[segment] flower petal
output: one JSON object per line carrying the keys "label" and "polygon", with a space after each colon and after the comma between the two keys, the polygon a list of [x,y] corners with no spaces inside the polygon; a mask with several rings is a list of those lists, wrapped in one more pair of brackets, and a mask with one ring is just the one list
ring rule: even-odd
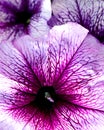
{"label": "flower petal", "polygon": [[51,82],[53,82],[55,78],[56,80],[56,82],[60,74],[70,61],[74,55],[80,47],[83,41],[87,35],[88,31],[89,30],[87,30],[81,26],[76,23],[71,23],[71,22],[69,23],[64,25],[58,26],[53,27],[51,31],[50,29],[49,39],[48,41],[50,45],[48,51],[49,49],[49,55],[48,53],[50,61],[47,62],[50,62],[46,64],[50,64],[49,66],[50,72],[47,73],[49,73],[49,77],[47,77],[51,79],[47,79]]}
{"label": "flower petal", "polygon": [[[72,74],[71,72],[70,80],[70,84],[73,84],[73,81],[71,80],[75,80],[75,77],[78,76],[77,82],[75,87],[73,88],[77,90],[72,94],[73,100],[74,103],[83,106],[87,108],[90,108],[98,110],[104,110],[104,103],[103,105],[104,99],[104,95],[103,97],[104,90],[103,86],[104,86],[104,51],[104,47],[103,45],[99,43],[99,41],[92,36],[90,35],[88,35],[84,41],[82,46],[80,50],[79,48],[78,54],[74,57],[73,58],[72,64],[70,70],[70,72],[73,68],[72,65],[75,68],[73,72],[75,72]],[[79,56],[80,54],[80,58],[78,58]],[[79,63],[80,61],[80,65]],[[78,82],[78,86],[77,84]],[[74,98],[73,96],[74,94]],[[75,96],[76,95],[78,96]]]}
{"label": "flower petal", "polygon": [[30,24],[29,29],[29,31],[30,35],[34,37],[35,38],[41,38],[42,36],[42,39],[44,35],[47,34],[47,33],[49,30],[50,29],[48,25],[47,26],[47,21],[50,19],[51,15],[51,4],[50,0],[43,0],[43,3],[41,8],[41,12],[38,20],[33,20],[35,19],[37,19],[33,17]]}
{"label": "flower petal", "polygon": [[49,20],[51,16],[51,5],[50,0],[36,0],[38,1],[30,0],[22,0],[18,1],[16,0],[10,1],[5,0],[5,1],[0,2],[0,8],[1,12],[0,13],[2,17],[0,19],[0,32],[1,36],[0,37],[0,41],[7,39],[11,41],[18,38],[19,37],[28,34],[34,37],[35,38],[40,38],[49,31],[49,26],[47,24],[47,20]]}
{"label": "flower petal", "polygon": [[[24,85],[27,85],[28,83],[28,87],[32,87],[34,83],[39,83],[38,85],[40,84],[40,82],[38,78],[38,75],[42,81],[42,79],[43,78],[44,79],[40,73],[41,72],[42,74],[42,70],[40,62],[44,61],[44,56],[42,53],[42,58],[39,56],[41,55],[38,43],[37,42],[33,44],[32,43],[31,39],[27,38],[27,42],[28,44],[26,44],[26,38],[23,42],[28,46],[29,44],[29,46],[28,50],[25,45],[24,48],[24,52],[19,51],[12,45],[8,42],[3,42],[0,46],[0,55],[3,55],[1,56],[0,57],[0,73],[15,81]],[[34,73],[34,69],[36,69],[36,73]],[[37,47],[37,50],[35,50],[36,48],[34,47]],[[38,86],[35,88],[37,88],[40,86],[35,85]],[[41,75],[39,76],[38,74],[39,74]],[[23,53],[26,52],[25,54]],[[38,70],[37,68],[38,66]],[[31,46],[32,45],[34,46]],[[40,71],[39,70],[40,68]]]}
{"label": "flower petal", "polygon": [[49,20],[51,17],[51,4],[50,0],[44,0],[41,8],[43,8],[41,10],[42,14],[41,12],[41,18],[42,16],[45,20]]}
{"label": "flower petal", "polygon": [[[104,98],[103,94],[104,92],[104,87],[103,89],[104,83],[104,46],[101,44],[99,42],[96,38],[91,35],[87,34],[87,30],[84,30],[84,28],[76,24],[71,23],[69,28],[68,24],[64,25],[58,27],[58,26],[54,27],[50,32],[50,37],[49,56],[49,60],[47,64],[49,64],[49,72],[48,83],[52,84],[57,88],[57,92],[67,96],[67,100],[71,101],[71,102],[84,107],[89,108],[101,110],[104,110],[104,104],[103,106]],[[97,101],[97,106],[96,104]]]}
{"label": "flower petal", "polygon": [[[15,119],[20,119],[27,124],[25,124],[24,128],[32,123],[32,129],[36,128],[38,130],[42,128],[45,130],[50,130],[63,129],[65,130],[70,129],[74,130],[78,129],[83,130],[95,130],[99,129],[104,126],[104,118],[103,114],[104,106],[103,86],[104,80],[104,47],[99,42],[96,38],[89,34],[87,30],[80,25],[73,23],[66,23],[68,24],[53,27],[45,38],[39,41],[35,41],[28,36],[22,37],[16,41],[12,44],[8,43],[2,43],[0,47],[0,73],[9,78],[17,82],[18,86],[13,89],[8,93],[0,94],[1,101],[8,105],[7,107],[12,114]],[[33,101],[35,95],[40,87],[45,86],[52,86],[55,90],[55,94],[60,97],[58,102],[52,111],[46,115],[43,113],[41,113],[36,106],[30,102]],[[14,92],[17,91],[17,93]]]}
{"label": "flower petal", "polygon": [[49,23],[50,26],[53,26],[57,24],[57,25],[62,24],[69,22],[76,22],[78,23],[89,30],[91,34],[95,36],[97,38],[102,42],[104,42],[104,12],[103,7],[104,9],[104,1],[100,0],[93,0],[95,1],[87,0],[62,0],[64,1],[59,0],[55,1],[55,0],[52,3],[52,7],[53,15],[48,23]]}
{"label": "flower petal", "polygon": [[57,113],[57,115],[58,119],[56,120],[59,120],[61,125],[62,125],[65,130],[78,130],[76,129],[83,130],[103,130],[104,128],[104,113],[96,110],[91,109],[87,109],[82,107],[77,106],[77,105],[70,104],[65,106],[64,106],[57,110],[55,113]]}

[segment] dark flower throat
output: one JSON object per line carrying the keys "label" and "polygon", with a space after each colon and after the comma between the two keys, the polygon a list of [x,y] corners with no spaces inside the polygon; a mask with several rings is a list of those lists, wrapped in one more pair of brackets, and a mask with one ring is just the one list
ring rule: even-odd
{"label": "dark flower throat", "polygon": [[33,14],[31,12],[23,11],[24,12],[19,12],[16,14],[15,23],[16,24],[21,24],[28,25],[30,22],[30,18],[31,18]]}
{"label": "dark flower throat", "polygon": [[46,86],[41,88],[40,88],[36,96],[35,103],[38,108],[43,111],[50,111],[53,107],[54,103],[55,105],[56,99],[56,94],[54,89],[55,88]]}

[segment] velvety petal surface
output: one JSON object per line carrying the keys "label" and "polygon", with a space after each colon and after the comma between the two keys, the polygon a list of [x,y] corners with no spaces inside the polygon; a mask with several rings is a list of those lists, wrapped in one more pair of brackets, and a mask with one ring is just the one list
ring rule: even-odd
{"label": "velvety petal surface", "polygon": [[[50,0],[43,0],[43,3],[41,8],[41,12],[38,21],[37,18],[33,17],[30,23],[29,30],[29,34],[35,38],[41,38],[42,36],[42,39],[44,35],[48,33],[46,32],[48,32],[50,28],[47,24],[47,22],[51,17],[51,4]],[[34,20],[35,19],[37,20]]]}
{"label": "velvety petal surface", "polygon": [[0,32],[1,36],[0,37],[0,41],[7,39],[9,40],[13,40],[21,36],[28,34],[32,36],[34,37],[32,38],[38,38],[43,37],[44,33],[45,35],[49,29],[49,28],[47,24],[47,20],[49,20],[51,16],[51,5],[50,0],[15,0],[3,0],[5,1],[0,1],[0,16],[1,14],[0,23]]}
{"label": "velvety petal surface", "polygon": [[53,0],[52,3],[52,9],[53,15],[50,20],[49,23],[50,26],[53,26],[57,24],[57,25],[66,23],[70,21],[71,22],[76,22],[78,23],[89,30],[92,35],[94,36],[103,43],[104,43],[104,9],[104,1],[102,0],[71,0]]}
{"label": "velvety petal surface", "polygon": [[[87,30],[80,25],[71,22],[64,25],[58,26],[53,27],[47,35],[41,41],[37,40],[37,41],[28,36],[22,37],[10,45],[7,41],[6,44],[3,42],[0,47],[0,72],[4,77],[10,85],[6,84],[5,91],[0,91],[0,109],[5,113],[14,119],[15,122],[23,123],[22,125],[23,127],[19,130],[35,130],[73,130],[103,130],[104,126],[104,86],[104,47],[96,38],[89,34]],[[54,104],[52,108],[48,111],[44,111],[33,101],[37,99],[38,90],[43,89],[49,90],[52,86],[55,91],[54,95],[54,101],[50,95],[47,96],[47,90],[45,96],[50,102]],[[3,86],[0,81],[0,87],[3,88],[4,84]],[[40,93],[40,99],[43,100]],[[0,79],[3,83],[2,78]]]}

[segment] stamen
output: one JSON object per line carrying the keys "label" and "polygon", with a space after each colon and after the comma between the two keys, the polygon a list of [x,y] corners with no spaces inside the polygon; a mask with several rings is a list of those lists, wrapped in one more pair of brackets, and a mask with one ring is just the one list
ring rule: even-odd
{"label": "stamen", "polygon": [[46,92],[45,93],[45,98],[51,102],[54,103],[54,101],[51,96],[50,93]]}

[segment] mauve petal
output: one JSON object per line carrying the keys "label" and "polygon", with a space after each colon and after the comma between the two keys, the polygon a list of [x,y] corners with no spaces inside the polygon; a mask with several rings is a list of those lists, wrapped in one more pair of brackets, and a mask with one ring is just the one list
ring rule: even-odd
{"label": "mauve petal", "polygon": [[[67,99],[73,103],[80,105],[87,108],[91,108],[100,110],[104,110],[104,104],[103,106],[104,98],[103,94],[104,88],[103,89],[104,83],[104,47],[102,44],[101,45],[97,39],[90,35],[87,35],[85,39],[76,39],[81,37],[76,35],[73,39],[73,37],[70,36],[74,34],[70,32],[69,28],[67,27],[69,35],[65,29],[67,35],[64,35],[65,32],[61,33],[61,37],[57,35],[62,28],[58,30],[58,27],[54,27],[52,30],[55,33],[51,34],[49,52],[49,58],[50,56],[49,62],[49,66],[50,70],[49,74],[49,78],[48,80],[57,88],[57,92],[67,96]],[[71,31],[77,34],[77,30],[75,32],[73,28]],[[79,31],[79,35],[82,30],[82,27],[80,31],[77,29]],[[81,36],[83,36],[82,33]],[[57,37],[54,36],[56,35]],[[58,42],[59,44],[56,43]],[[97,101],[97,106],[96,104]]]}
{"label": "mauve petal", "polygon": [[29,35],[33,36],[32,37],[37,39],[38,38],[43,38],[45,34],[47,34],[48,33],[50,28],[49,27],[47,24],[47,20],[46,22],[43,18],[39,18],[39,20],[37,21],[31,21],[31,22],[28,28],[29,30]]}
{"label": "mauve petal", "polygon": [[45,38],[42,40],[38,40],[36,41],[29,36],[25,36],[23,37],[22,37],[17,40],[13,43],[14,47],[25,57],[28,63],[31,67],[31,68],[38,77],[40,80],[42,84],[42,82],[46,82],[45,79],[46,81],[44,73],[46,73],[46,64],[48,57],[48,49],[49,45],[50,44],[46,43],[46,39]]}
{"label": "mauve petal", "polygon": [[95,36],[97,38],[102,42],[104,42],[104,9],[103,11],[104,5],[104,1],[102,0],[93,0],[95,1],[89,0],[62,0],[54,0],[52,3],[52,9],[53,15],[50,20],[49,23],[50,27],[51,26],[62,24],[69,22],[76,22],[78,23],[89,30],[91,34]]}
{"label": "mauve petal", "polygon": [[[98,21],[93,21],[96,19],[95,13],[97,16],[97,13],[101,15],[98,17],[102,19],[100,19],[101,21],[101,23],[103,26],[103,17],[104,19],[103,15],[101,17],[102,12],[103,13],[103,9],[102,11],[104,4],[104,2],[101,0],[89,1],[91,0],[72,0],[74,1],[68,0],[62,0],[64,1],[58,0],[56,1],[54,0],[52,4],[52,7],[53,15],[56,16],[57,20],[60,20],[58,21],[63,23],[70,22],[76,22],[80,24],[81,20],[81,16],[82,17],[82,21],[84,24],[85,20],[87,23],[87,16],[89,16],[88,19],[88,21],[91,14],[92,18],[92,25],[95,22],[97,22]],[[99,22],[100,22],[99,20],[98,23]]]}
{"label": "mauve petal", "polygon": [[12,45],[8,42],[2,42],[2,44],[0,46],[0,55],[2,55],[0,58],[0,73],[15,81],[24,85],[27,85],[28,83],[28,87],[32,88],[33,84],[35,85],[35,89],[36,91],[38,87],[39,89],[39,84],[40,86],[43,85],[45,81],[46,83],[46,78],[44,73],[46,73],[45,67],[46,69],[46,64],[48,56],[48,51],[49,44],[45,42],[47,41],[44,39],[41,41],[36,41],[29,36],[28,35],[23,37],[22,37],[12,43],[14,44]]}
{"label": "mauve petal", "polygon": [[43,38],[44,35],[47,34],[47,33],[49,30],[50,29],[48,25],[47,26],[47,21],[50,19],[51,15],[51,5],[50,0],[43,0],[42,7],[41,8],[41,12],[38,20],[33,20],[35,19],[34,16],[31,20],[29,27],[28,27],[30,35],[34,37],[35,38]]}
{"label": "mauve petal", "polygon": [[[32,85],[36,83],[36,85],[38,81],[39,83],[38,79],[39,78],[35,75],[33,70],[32,69],[32,63],[30,64],[29,60],[28,62],[28,57],[24,57],[26,56],[22,53],[21,53],[8,42],[3,42],[0,46],[0,67],[1,65],[0,69],[0,73],[17,82],[18,83],[22,83],[23,85],[27,85],[28,83],[28,87],[32,88],[30,87],[34,86]],[[32,53],[33,55],[34,57],[34,53]],[[32,58],[31,60],[33,60]],[[36,58],[37,60],[37,57]]]}
{"label": "mauve petal", "polygon": [[13,126],[14,125],[8,124],[13,122],[9,122],[3,121],[5,122],[0,122],[0,130],[14,130],[14,128]]}
{"label": "mauve petal", "polygon": [[39,16],[43,17],[44,20],[49,20],[51,17],[51,4],[50,0],[43,0],[43,3],[41,9],[42,7],[41,11],[41,15]]}
{"label": "mauve petal", "polygon": [[35,59],[33,58],[38,57],[38,59],[40,55],[39,54],[41,51],[41,57],[46,57],[47,55],[47,50],[49,46],[49,44],[47,43],[45,43],[45,39],[37,39],[39,40],[34,39],[28,35],[24,35],[26,36],[23,36],[13,42],[12,43],[13,46],[22,54],[27,58],[28,62],[34,62]]}
{"label": "mauve petal", "polygon": [[[104,91],[104,54],[104,47],[102,44],[101,45],[97,39],[90,35],[88,35],[83,42],[81,46],[77,52],[74,56],[70,65],[69,76],[68,74],[67,77],[67,86],[71,86],[70,87],[74,85],[74,93],[72,93],[72,97],[71,97],[73,101],[72,102],[78,105],[80,105],[84,107],[98,110],[104,110],[104,95],[103,97]],[[68,76],[70,77],[70,80],[68,80]],[[66,86],[66,88],[68,92],[68,88]],[[66,80],[63,77],[64,81]],[[73,83],[76,82],[75,84]]]}
{"label": "mauve petal", "polygon": [[[0,32],[1,36],[0,37],[0,41],[7,39],[11,41],[27,34],[28,36],[28,34],[34,37],[35,38],[40,38],[44,36],[45,33],[46,35],[49,30],[49,26],[47,25],[47,21],[50,19],[51,15],[51,5],[50,0],[35,0],[37,1],[31,0],[16,0],[10,1],[5,0],[5,1],[0,2],[0,7],[1,13],[0,11],[1,16],[0,21]],[[25,12],[26,15],[27,13],[27,18],[23,13]],[[23,14],[23,18],[21,14],[21,12]],[[28,21],[25,21],[26,20]]]}
{"label": "mauve petal", "polygon": [[14,87],[19,88],[20,86],[19,84],[12,80],[11,80],[0,74],[0,130],[17,130],[17,126],[19,130],[21,130],[23,128],[23,124],[20,123],[22,122],[17,123],[17,121],[16,123],[14,119],[9,116],[11,115],[8,115],[7,108],[8,108],[10,104],[9,104],[4,101],[8,101],[6,96],[10,97],[8,96],[11,94],[12,96],[13,92],[17,92],[11,88]]}
{"label": "mauve petal", "polygon": [[[101,111],[96,110],[92,109],[84,108],[70,103],[69,105],[65,106],[62,107],[61,105],[60,109],[58,109],[54,112],[56,113],[58,118],[57,120],[59,120],[61,125],[62,125],[65,130],[78,130],[76,129],[83,130],[103,130],[104,128],[104,113]],[[58,125],[59,124],[55,125],[58,126]]]}
{"label": "mauve petal", "polygon": [[[51,68],[50,65],[47,69],[47,64],[49,64],[47,59],[50,58],[52,60],[51,63],[52,64],[54,64],[54,66],[57,66],[57,60],[55,63],[53,56],[52,58],[50,54],[51,48],[52,46],[56,48],[57,49],[55,53],[57,53],[56,56],[59,56],[59,52],[58,54],[60,48],[58,48],[62,45],[64,48],[62,48],[61,52],[62,54],[60,60],[60,64],[61,62],[63,66],[64,65],[63,62],[65,59],[63,49],[64,49],[65,53],[68,53],[68,57],[67,55],[68,60],[72,58],[70,57],[76,52],[77,48],[79,48],[80,45],[86,36],[88,32],[86,29],[79,25],[74,23],[70,23],[63,25],[54,27],[47,36],[45,36],[44,40],[35,42],[33,38],[32,40],[29,36],[23,37],[17,40],[14,43],[15,48],[17,48],[20,52],[21,53],[25,56],[30,64],[32,63],[34,72],[37,71],[37,67],[40,68],[39,66],[42,66],[41,71],[42,69],[42,67],[45,74],[46,79],[49,84],[53,82],[54,78],[53,74],[54,75],[56,73],[56,77],[58,77],[60,73],[59,72],[59,71],[56,72],[56,68],[50,72],[49,71],[49,67],[50,69],[50,70],[52,69],[54,68],[53,67]],[[50,74],[52,75],[51,77],[51,81],[49,81]],[[70,42],[70,45],[69,45],[65,42]],[[32,48],[36,50],[33,52]],[[48,46],[49,48],[49,53],[48,50]],[[33,53],[28,53],[31,52]],[[50,44],[50,48],[49,46]],[[38,62],[38,66],[37,64]]]}
{"label": "mauve petal", "polygon": [[[65,105],[62,110],[57,109],[55,115],[57,118],[56,117],[55,124],[56,122],[55,128],[57,127],[61,129],[61,128],[68,129],[72,129],[72,125],[74,130],[75,129],[81,129],[88,130],[86,129],[93,130],[102,129],[104,124],[104,117],[100,110],[104,110],[103,104],[104,100],[103,94],[102,94],[104,90],[101,85],[101,84],[104,85],[103,83],[99,84],[99,83],[99,82],[104,75],[104,70],[103,72],[102,67],[104,67],[104,62],[103,64],[104,58],[103,54],[104,52],[103,45],[98,44],[99,41],[90,35],[88,35],[83,42],[83,38],[79,40],[80,42],[76,41],[74,43],[70,35],[76,34],[76,39],[77,37],[77,32],[75,32],[73,28],[71,29],[71,33],[67,34],[68,33],[67,29],[68,29],[70,33],[70,26],[69,29],[67,24],[66,27],[64,25],[59,27],[61,28],[55,27],[50,31],[50,40],[49,45],[50,43],[49,52],[50,56],[48,64],[50,65],[49,76],[48,74],[49,78],[47,81],[51,84],[54,78],[54,84],[53,84],[56,88],[58,85],[57,92],[61,93],[67,97],[65,98],[72,102],[71,103],[79,105],[77,106],[79,107],[72,105],[71,107],[70,103],[67,107]],[[66,70],[66,71],[62,76],[60,76],[59,83],[57,83],[57,73],[61,75],[61,70],[59,71],[58,72],[59,62],[62,66],[62,62],[64,64],[67,59],[67,62],[71,61],[71,63],[67,64],[67,65],[66,69],[63,65],[63,70],[67,69]],[[65,41],[66,41],[66,43],[70,45],[70,41],[72,41],[70,46],[69,46],[69,50],[71,47],[71,50],[66,51],[68,47],[65,48]],[[97,82],[99,87],[100,84],[100,88],[98,88],[95,82]],[[81,32],[77,28],[77,26],[75,26],[77,31]],[[57,47],[62,47],[59,51]],[[65,50],[64,54],[61,50],[62,49],[63,50],[66,49]],[[61,58],[58,59],[59,54],[60,54]],[[63,61],[62,59],[65,55],[65,59]],[[74,110],[72,111],[74,112],[70,112],[70,109]],[[65,85],[63,87],[63,83],[64,81]],[[68,52],[72,51],[70,52],[68,57]],[[82,32],[82,28],[80,26],[81,30]],[[99,89],[100,90],[101,93],[99,93]],[[86,30],[86,35],[87,35],[87,31]],[[60,53],[56,54],[58,53],[56,52],[60,52]],[[54,75],[54,71],[55,69],[55,73]],[[57,124],[56,120],[58,121]],[[56,44],[59,43],[61,44]],[[78,45],[76,44],[79,43]],[[68,74],[69,71],[69,76]]]}
{"label": "mauve petal", "polygon": [[[98,44],[98,40],[92,36],[88,34],[88,30],[85,29],[81,26],[77,24],[73,23],[69,23],[61,26],[55,26],[50,32],[42,41],[35,41],[28,36],[22,37],[16,41],[12,45],[9,43],[2,43],[0,47],[0,73],[9,78],[14,80],[19,83],[22,83],[17,87],[15,89],[19,89],[25,91],[22,95],[19,90],[17,91],[20,96],[16,96],[16,93],[4,94],[4,100],[0,93],[0,99],[3,99],[7,105],[13,105],[8,107],[11,108],[15,108],[15,109],[12,114],[14,114],[16,118],[21,118],[22,122],[26,120],[24,128],[27,126],[28,128],[27,122],[30,126],[31,119],[33,122],[33,127],[37,128],[37,130],[44,128],[44,130],[62,130],[62,129],[66,130],[70,129],[71,130],[78,130],[76,129],[85,130],[101,130],[104,126],[103,102],[104,98],[103,97],[104,69],[104,48],[102,44]],[[29,105],[26,108],[22,107],[22,110],[14,107],[22,106],[26,103],[30,102],[33,97],[34,93],[41,85],[53,86],[57,94],[63,97],[62,102],[55,107],[54,111],[47,116],[37,111],[39,110]],[[25,94],[26,91],[31,93],[31,97],[29,94]],[[14,92],[14,88],[12,91]]]}
{"label": "mauve petal", "polygon": [[49,66],[49,68],[47,68],[49,72],[45,73],[48,74],[49,74],[47,78],[48,78],[49,83],[57,82],[58,78],[59,80],[60,74],[61,72],[62,74],[63,69],[66,68],[67,64],[69,64],[69,62],[80,47],[83,41],[87,35],[88,34],[88,30],[87,30],[81,26],[76,23],[73,23],[71,22],[64,25],[58,26],[53,27],[51,31],[50,29],[50,34],[48,35],[49,39],[47,37],[49,44],[49,50],[48,48],[49,54],[48,53],[49,57],[49,61],[47,63]]}

